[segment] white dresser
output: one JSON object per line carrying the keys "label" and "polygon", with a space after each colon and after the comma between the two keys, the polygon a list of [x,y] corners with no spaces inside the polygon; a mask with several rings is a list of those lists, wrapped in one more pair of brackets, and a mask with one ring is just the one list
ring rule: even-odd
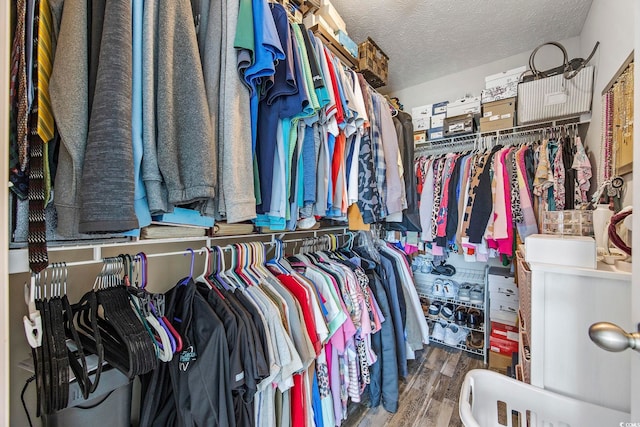
{"label": "white dresser", "polygon": [[[589,339],[588,328],[594,323],[605,321],[614,323],[629,331],[637,330],[631,322],[631,274],[621,271],[602,263],[598,263],[598,269],[578,268],[549,264],[529,262],[522,264],[530,269],[530,323],[526,331],[530,347],[530,384],[575,398],[626,412],[630,412],[630,399],[631,351],[612,353],[599,348]],[[525,261],[534,258],[533,254],[524,253]]]}

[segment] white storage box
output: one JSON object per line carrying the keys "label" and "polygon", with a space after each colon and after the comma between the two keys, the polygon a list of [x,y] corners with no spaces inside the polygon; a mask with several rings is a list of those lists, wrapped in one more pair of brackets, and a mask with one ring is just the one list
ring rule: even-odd
{"label": "white storage box", "polygon": [[332,35],[335,31],[329,23],[321,16],[309,13],[305,16],[303,20],[303,24],[304,24],[306,28],[310,28],[316,25],[318,25],[324,29],[328,33]]}
{"label": "white storage box", "polygon": [[438,128],[432,128],[428,130],[428,140],[431,141],[444,138],[444,130],[443,126]]}
{"label": "white storage box", "polygon": [[490,303],[491,309],[499,310],[508,312],[513,314],[517,314],[519,306],[519,295],[516,291],[515,293],[508,289],[503,287],[502,288],[498,287],[495,291],[489,291]]}
{"label": "white storage box", "polygon": [[441,114],[433,115],[431,118],[431,124],[430,129],[444,128],[444,118],[445,120],[447,114],[443,113]]}
{"label": "white storage box", "polygon": [[519,291],[517,287],[514,282],[509,283],[501,282],[491,282],[491,279],[489,282],[489,290],[491,298],[505,298],[514,299],[517,303],[519,296]]}
{"label": "white storage box", "polygon": [[433,104],[429,104],[427,105],[420,106],[412,109],[412,119],[414,127],[414,131],[425,130],[429,129],[431,126],[431,120]]}
{"label": "white storage box", "polygon": [[511,299],[515,298],[517,303],[519,293],[518,288],[515,282],[514,276],[512,276],[509,269],[497,267],[490,267],[488,274],[488,285],[491,298],[504,298]]}
{"label": "white storage box", "polygon": [[526,71],[526,66],[516,68],[511,69],[504,72],[498,73],[485,77],[485,88],[481,94],[481,101],[483,104],[518,96],[518,83],[522,74]]}
{"label": "white storage box", "polygon": [[512,69],[491,75],[485,77],[485,88],[488,89],[496,87],[505,86],[515,83],[517,84],[521,76],[526,70],[526,66],[523,66]]}
{"label": "white storage box", "polygon": [[497,295],[490,294],[489,304],[490,308],[490,321],[500,321],[502,320],[507,321],[509,325],[515,325],[517,317],[519,305],[519,301],[517,296],[508,297],[503,295]]}
{"label": "white storage box", "polygon": [[493,321],[506,324],[512,326],[517,326],[517,315],[513,315],[507,312],[496,310],[497,311],[491,310],[489,315],[490,321],[494,322]]}
{"label": "white storage box", "polygon": [[585,236],[562,236],[537,234],[529,236],[525,239],[525,259],[529,264],[542,263],[560,265],[583,268],[596,269],[597,265],[596,256],[596,247],[594,238]]}
{"label": "white storage box", "polygon": [[462,98],[449,103],[447,107],[446,117],[454,117],[467,114],[480,114],[481,108],[481,97],[469,97],[467,98]]}
{"label": "white storage box", "polygon": [[339,14],[333,5],[329,1],[324,5],[318,10],[317,14],[325,20],[331,27],[334,31],[330,32],[333,34],[336,31],[341,30],[346,33],[346,25],[344,21]]}
{"label": "white storage box", "polygon": [[441,102],[432,104],[432,113],[433,115],[446,114],[447,109],[448,101],[445,101]]}
{"label": "white storage box", "polygon": [[[537,426],[562,426],[569,427],[592,426],[613,426],[626,425],[630,418],[629,413],[614,410],[564,396],[536,387],[524,383],[492,371],[481,369],[474,369],[467,373],[461,388],[459,400],[459,411],[460,419],[466,427],[489,427],[525,425]],[[513,420],[513,413],[517,414],[519,424]]]}
{"label": "white storage box", "polygon": [[481,95],[481,101],[483,104],[487,103],[515,97],[518,95],[518,83],[514,82],[506,85],[494,87],[482,90]]}

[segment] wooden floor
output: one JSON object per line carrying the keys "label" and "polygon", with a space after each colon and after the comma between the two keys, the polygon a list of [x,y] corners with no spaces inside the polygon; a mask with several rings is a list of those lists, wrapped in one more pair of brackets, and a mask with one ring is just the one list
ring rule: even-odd
{"label": "wooden floor", "polygon": [[481,357],[437,344],[433,344],[426,347],[424,351],[416,353],[416,359],[409,361],[409,375],[400,385],[399,409],[397,413],[393,414],[387,412],[380,406],[376,408],[368,409],[366,401],[359,404],[350,404],[348,419],[343,423],[343,427],[433,427],[462,426],[459,416],[458,401],[461,385],[465,375],[470,369],[486,368]]}

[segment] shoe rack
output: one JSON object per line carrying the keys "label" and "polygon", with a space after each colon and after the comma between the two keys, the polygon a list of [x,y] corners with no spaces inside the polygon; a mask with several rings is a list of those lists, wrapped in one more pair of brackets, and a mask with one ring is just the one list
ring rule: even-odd
{"label": "shoe rack", "polygon": [[[441,274],[423,273],[418,270],[414,272],[414,277],[417,291],[422,303],[431,332],[435,321],[467,329],[468,333],[479,333],[483,335],[484,341],[481,348],[474,348],[466,345],[466,341],[451,345],[443,341],[430,336],[430,340],[445,346],[459,349],[463,351],[482,356],[487,364],[487,350],[488,337],[487,328],[489,315],[488,311],[487,271],[488,267],[485,265],[480,269],[457,268],[454,276],[446,276]],[[480,285],[483,290],[483,303],[478,303],[457,299],[434,295],[432,291],[434,282],[439,278],[445,280],[451,280],[460,285],[467,283],[473,285]],[[428,313],[429,304],[437,302],[442,305],[451,304],[454,308],[454,313],[460,307],[479,310],[483,316],[483,325],[473,327],[455,322],[455,315],[450,320],[440,315],[435,316]]]}

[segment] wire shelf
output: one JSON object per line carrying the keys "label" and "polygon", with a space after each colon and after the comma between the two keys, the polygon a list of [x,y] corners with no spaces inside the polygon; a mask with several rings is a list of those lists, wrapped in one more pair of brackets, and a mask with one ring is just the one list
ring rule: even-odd
{"label": "wire shelf", "polygon": [[426,314],[425,313],[425,317],[428,321],[435,322],[443,322],[449,324],[455,325],[464,329],[471,331],[475,331],[477,332],[484,333],[484,324],[479,328],[473,328],[466,325],[462,325],[457,323],[454,321],[448,320],[438,316],[434,316]]}
{"label": "wire shelf", "polygon": [[438,301],[444,303],[450,303],[459,306],[464,306],[470,308],[475,308],[480,310],[484,310],[484,303],[474,303],[467,301],[462,301],[458,299],[446,298],[432,295],[430,292],[426,292],[420,289],[417,289],[419,297],[427,298],[431,301]]}
{"label": "wire shelf", "polygon": [[478,132],[471,134],[456,136],[423,143],[416,145],[415,151],[416,155],[427,154],[442,154],[450,152],[458,152],[480,147],[490,147],[499,142],[501,144],[507,144],[516,142],[523,137],[542,132],[552,132],[568,126],[575,126],[583,124],[590,123],[590,119],[584,119],[580,116],[524,125],[495,131],[483,132]]}
{"label": "wire shelf", "polygon": [[480,270],[458,268],[455,275],[451,276],[436,275],[431,273],[426,274],[418,271],[413,273],[417,285],[418,283],[428,285],[432,284],[438,278],[442,278],[444,281],[448,279],[458,283],[465,283],[484,284],[485,278],[485,273],[484,269]]}

